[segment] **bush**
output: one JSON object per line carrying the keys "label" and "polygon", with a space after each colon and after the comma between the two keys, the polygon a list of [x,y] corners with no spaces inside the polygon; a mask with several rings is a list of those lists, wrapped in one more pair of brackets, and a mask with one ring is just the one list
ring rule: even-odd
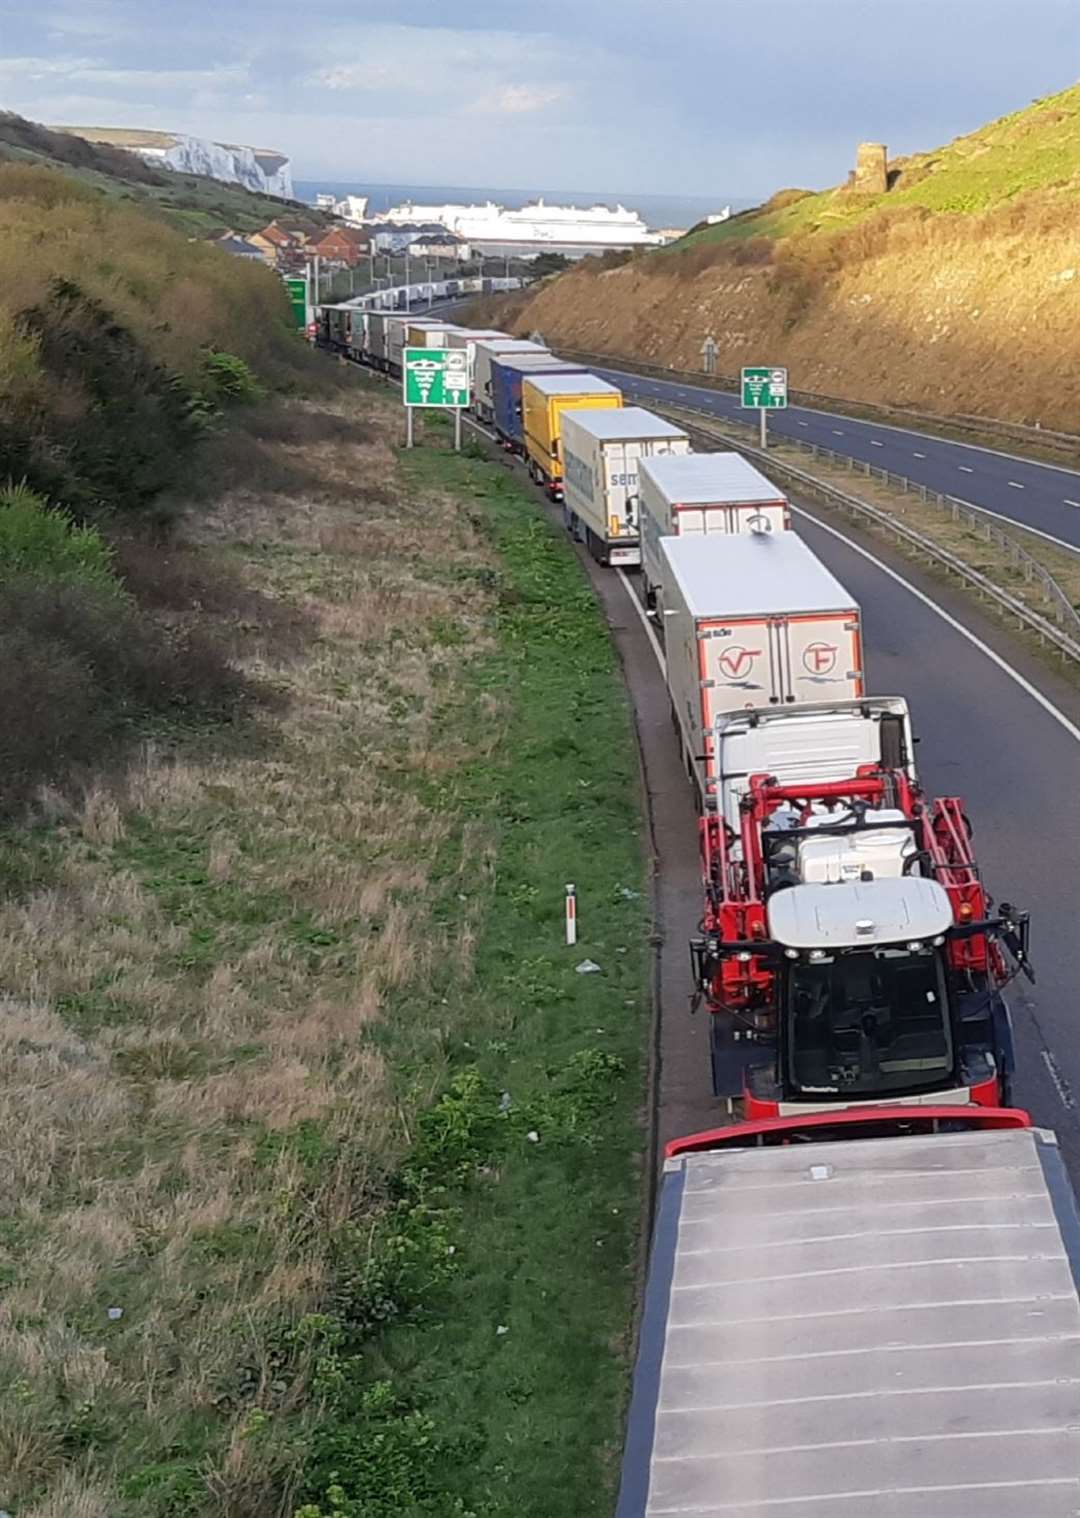
{"label": "bush", "polygon": [[232,354],[218,351],[210,351],[204,356],[200,388],[203,395],[216,404],[250,404],[262,398],[265,392],[244,360]]}
{"label": "bush", "polygon": [[108,720],[84,659],[60,641],[41,638],[39,631],[9,627],[0,634],[0,708],[6,716],[0,727],[0,804],[5,810],[26,796],[33,786],[53,779],[64,768],[93,759],[107,737]]}
{"label": "bush", "polygon": [[77,525],[68,513],[58,508],[48,508],[44,499],[23,485],[10,485],[0,489],[0,581],[28,575],[45,576],[60,582],[76,581],[95,588],[103,594],[120,594],[120,587],[114,572],[111,551],[94,527]]}
{"label": "bush", "polygon": [[69,280],[57,280],[46,299],[23,314],[22,327],[38,340],[40,364],[51,383],[54,400],[45,423],[44,453],[49,464],[44,479],[36,475],[36,458],[28,461],[29,482],[55,494],[58,483],[53,472],[58,458],[63,476],[62,498],[81,516],[103,506],[127,511],[145,506],[177,478],[201,428],[186,387],[154,360],[109,310]]}
{"label": "bush", "polygon": [[0,585],[0,707],[5,719],[0,728],[0,811],[11,811],[43,783],[59,781],[72,766],[99,761],[137,720],[156,717],[219,719],[231,715],[248,692],[246,683],[209,638],[195,631],[161,629],[134,606],[92,584],[26,577]]}

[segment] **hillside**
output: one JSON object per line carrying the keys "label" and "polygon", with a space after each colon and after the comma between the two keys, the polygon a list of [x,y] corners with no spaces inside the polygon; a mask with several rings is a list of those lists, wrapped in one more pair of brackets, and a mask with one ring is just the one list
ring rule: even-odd
{"label": "hillside", "polygon": [[813,195],[790,190],[724,224],[693,232],[672,247],[619,261],[592,259],[497,314],[521,331],[538,329],[551,341],[695,369],[706,334],[717,339],[719,372],[732,373],[745,363],[787,364],[793,387],[857,401],[989,416],[1073,430],[1080,395],[1080,85],[982,127],[944,148],[891,163],[888,192],[873,196],[842,187]]}
{"label": "hillside", "polygon": [[[138,203],[139,207],[192,236],[226,227],[242,232],[256,231],[287,209],[298,210],[300,203],[247,190],[203,175],[176,172],[149,164],[114,143],[92,142],[71,133],[51,130],[10,113],[0,111],[0,162],[11,161],[57,168],[112,199]],[[309,220],[330,222],[321,214],[304,205],[304,214]]]}

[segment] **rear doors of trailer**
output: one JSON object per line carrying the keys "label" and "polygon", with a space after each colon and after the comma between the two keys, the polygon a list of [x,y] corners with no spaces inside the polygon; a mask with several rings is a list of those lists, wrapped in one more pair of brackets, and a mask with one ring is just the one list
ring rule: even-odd
{"label": "rear doors of trailer", "polygon": [[722,452],[646,460],[641,470],[641,520],[643,591],[648,607],[654,604],[656,587],[660,582],[660,539],[670,536],[720,534],[744,532],[778,532],[790,529],[790,508],[785,494],[738,453]]}
{"label": "rear doors of trailer", "polygon": [[713,747],[715,719],[724,712],[757,708],[779,708],[797,703],[858,699],[864,690],[860,608],[854,599],[795,533],[662,538],[662,587],[656,604],[665,648],[669,692],[691,774],[703,788],[715,779]]}
{"label": "rear doors of trailer", "polygon": [[627,407],[613,410],[564,410],[562,417],[563,491],[567,527],[578,537],[583,537],[594,557],[601,563],[625,567],[637,566],[641,562],[639,522],[639,465],[652,456],[687,454],[690,443],[682,429],[642,408]]}

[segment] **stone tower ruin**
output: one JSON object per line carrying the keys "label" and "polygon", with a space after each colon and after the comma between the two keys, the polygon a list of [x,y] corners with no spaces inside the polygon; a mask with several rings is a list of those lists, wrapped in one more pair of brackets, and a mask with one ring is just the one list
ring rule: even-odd
{"label": "stone tower ruin", "polygon": [[856,193],[878,195],[885,194],[888,189],[888,166],[886,144],[865,142],[858,146],[855,170],[849,181],[850,187]]}

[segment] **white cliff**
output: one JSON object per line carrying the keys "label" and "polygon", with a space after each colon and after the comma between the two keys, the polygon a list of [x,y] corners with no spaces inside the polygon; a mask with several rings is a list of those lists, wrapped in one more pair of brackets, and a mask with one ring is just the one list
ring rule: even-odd
{"label": "white cliff", "polygon": [[239,184],[251,190],[292,199],[293,195],[290,161],[287,156],[274,150],[224,143],[178,133],[124,129],[66,127],[62,129],[93,142],[106,143],[136,153],[145,160],[178,172],[204,175],[228,183]]}

